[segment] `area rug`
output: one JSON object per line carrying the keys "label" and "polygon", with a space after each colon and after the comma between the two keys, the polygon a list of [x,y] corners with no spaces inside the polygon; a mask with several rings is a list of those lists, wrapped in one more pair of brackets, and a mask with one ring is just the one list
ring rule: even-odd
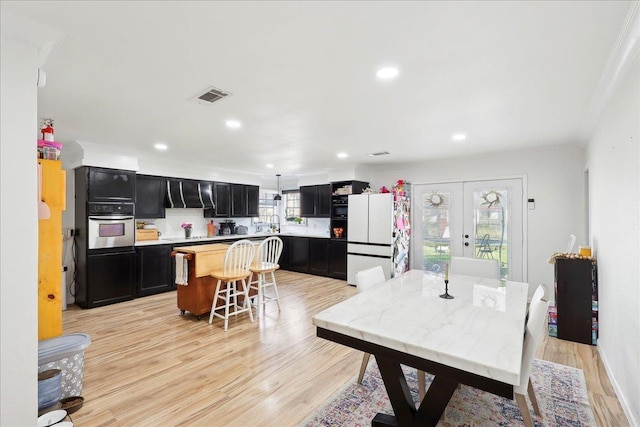
{"label": "area rug", "polygon": [[[546,427],[567,426],[578,427],[597,426],[590,406],[583,371],[578,369],[536,359],[533,363],[531,378],[537,397],[542,417],[534,415],[528,396],[527,401],[536,427]],[[375,360],[372,357],[361,385],[356,384],[355,376],[301,424],[306,427],[325,426],[370,426],[372,418],[378,413],[394,414]],[[444,427],[481,426],[519,426],[524,424],[516,402],[464,385],[455,391],[438,426]],[[417,370],[413,368],[403,367],[415,403],[418,402]],[[427,374],[427,387],[434,378]]]}

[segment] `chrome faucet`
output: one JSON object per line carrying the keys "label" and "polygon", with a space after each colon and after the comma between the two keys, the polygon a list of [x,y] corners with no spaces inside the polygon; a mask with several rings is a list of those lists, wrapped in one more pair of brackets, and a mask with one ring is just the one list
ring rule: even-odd
{"label": "chrome faucet", "polygon": [[[279,234],[281,230],[280,229],[281,224],[280,223],[280,219],[279,215],[275,214],[274,214],[270,216],[269,220],[270,224],[270,228],[272,229],[276,228],[276,229]],[[278,221],[276,222],[273,221],[274,218]],[[277,228],[276,226],[277,224]]]}

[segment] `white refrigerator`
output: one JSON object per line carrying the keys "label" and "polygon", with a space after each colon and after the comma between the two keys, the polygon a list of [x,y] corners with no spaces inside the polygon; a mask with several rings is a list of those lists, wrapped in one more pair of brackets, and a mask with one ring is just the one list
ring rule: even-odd
{"label": "white refrigerator", "polygon": [[348,200],[347,245],[347,283],[355,285],[355,272],[381,265],[386,279],[393,277],[394,233],[394,195],[390,192],[380,194],[371,194],[349,195]]}

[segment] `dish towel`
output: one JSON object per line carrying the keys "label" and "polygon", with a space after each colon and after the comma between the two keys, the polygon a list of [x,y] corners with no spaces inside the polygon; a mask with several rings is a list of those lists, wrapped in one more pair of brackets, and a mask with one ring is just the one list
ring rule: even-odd
{"label": "dish towel", "polygon": [[181,285],[188,286],[188,261],[184,257],[185,254],[181,253],[176,253],[175,257],[175,261],[176,277],[175,281],[177,285]]}

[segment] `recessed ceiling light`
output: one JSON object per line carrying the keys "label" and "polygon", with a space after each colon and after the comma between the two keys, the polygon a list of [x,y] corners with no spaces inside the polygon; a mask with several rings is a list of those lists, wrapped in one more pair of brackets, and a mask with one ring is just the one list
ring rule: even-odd
{"label": "recessed ceiling light", "polygon": [[240,128],[242,125],[240,121],[236,120],[227,120],[225,124],[226,124],[227,127],[234,129]]}
{"label": "recessed ceiling light", "polygon": [[156,143],[155,145],[154,143],[154,148],[161,151],[164,151],[168,149],[168,146],[166,144],[162,143]]}
{"label": "recessed ceiling light", "polygon": [[387,80],[395,78],[399,74],[399,70],[397,68],[393,67],[386,67],[379,69],[376,74],[378,78]]}
{"label": "recessed ceiling light", "polygon": [[267,164],[266,167],[272,169],[270,168],[274,168],[274,165],[272,164]]}
{"label": "recessed ceiling light", "polygon": [[455,141],[462,141],[466,140],[467,136],[466,134],[462,133],[456,133],[451,136],[451,139]]}
{"label": "recessed ceiling light", "polygon": [[348,157],[348,154],[343,152],[339,152],[341,153],[337,153],[337,157],[340,158],[344,158]]}

